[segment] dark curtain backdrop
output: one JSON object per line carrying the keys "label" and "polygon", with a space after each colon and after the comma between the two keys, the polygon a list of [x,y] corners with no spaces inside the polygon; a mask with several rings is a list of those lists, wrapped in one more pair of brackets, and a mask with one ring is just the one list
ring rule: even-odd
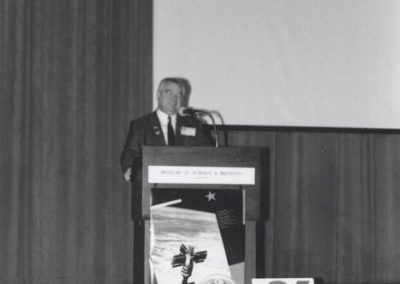
{"label": "dark curtain backdrop", "polygon": [[269,205],[269,217],[266,223],[265,236],[266,246],[265,275],[271,277],[316,277],[327,283],[400,283],[400,194],[400,135],[398,131],[392,133],[352,132],[347,131],[337,132],[330,131],[284,130],[265,129],[249,130],[240,130],[228,130],[227,140],[230,145],[270,147],[271,152],[269,197],[264,198],[263,203]]}
{"label": "dark curtain backdrop", "polygon": [[129,120],[151,110],[152,54],[152,1],[117,0],[0,0],[0,65],[1,115],[0,244],[0,283],[131,283],[132,265],[133,226],[130,220],[130,187],[123,182],[119,167],[119,157]]}
{"label": "dark curtain backdrop", "polygon": [[[151,110],[152,62],[152,1],[128,0],[0,0],[0,131],[0,283],[132,283],[133,226],[130,220],[130,187],[122,182],[118,159],[129,120]],[[400,173],[400,133],[377,133],[282,130],[270,128],[229,128],[227,136],[230,146],[270,146],[270,184],[268,194],[262,201],[269,214],[265,227],[265,277],[319,277],[326,283],[400,283]]]}

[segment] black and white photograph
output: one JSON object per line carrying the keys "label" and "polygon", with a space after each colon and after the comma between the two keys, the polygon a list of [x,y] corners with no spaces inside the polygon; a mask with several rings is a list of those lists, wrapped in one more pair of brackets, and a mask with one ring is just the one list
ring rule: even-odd
{"label": "black and white photograph", "polygon": [[0,0],[0,284],[400,284],[400,66],[400,0]]}

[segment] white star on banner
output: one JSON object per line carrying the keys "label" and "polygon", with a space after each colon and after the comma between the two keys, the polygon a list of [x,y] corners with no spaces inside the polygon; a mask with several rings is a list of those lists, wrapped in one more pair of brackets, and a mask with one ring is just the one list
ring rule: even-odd
{"label": "white star on banner", "polygon": [[206,195],[204,196],[209,200],[207,201],[216,200],[215,196],[216,194],[217,193],[212,193],[210,190],[209,193]]}

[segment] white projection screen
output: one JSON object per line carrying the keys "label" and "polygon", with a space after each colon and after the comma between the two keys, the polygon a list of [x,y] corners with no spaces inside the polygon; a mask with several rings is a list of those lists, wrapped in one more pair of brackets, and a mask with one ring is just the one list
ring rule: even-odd
{"label": "white projection screen", "polygon": [[154,91],[162,77],[175,76],[187,78],[192,84],[191,107],[217,111],[223,116],[223,121],[216,121],[228,125],[326,127],[400,129],[400,1],[396,0],[186,0],[154,0]]}

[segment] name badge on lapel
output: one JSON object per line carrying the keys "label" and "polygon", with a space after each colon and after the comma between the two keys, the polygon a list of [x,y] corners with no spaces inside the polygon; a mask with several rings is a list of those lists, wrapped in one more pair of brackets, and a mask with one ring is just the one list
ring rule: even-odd
{"label": "name badge on lapel", "polygon": [[180,134],[184,136],[195,136],[196,134],[196,128],[190,127],[181,127],[180,130]]}

